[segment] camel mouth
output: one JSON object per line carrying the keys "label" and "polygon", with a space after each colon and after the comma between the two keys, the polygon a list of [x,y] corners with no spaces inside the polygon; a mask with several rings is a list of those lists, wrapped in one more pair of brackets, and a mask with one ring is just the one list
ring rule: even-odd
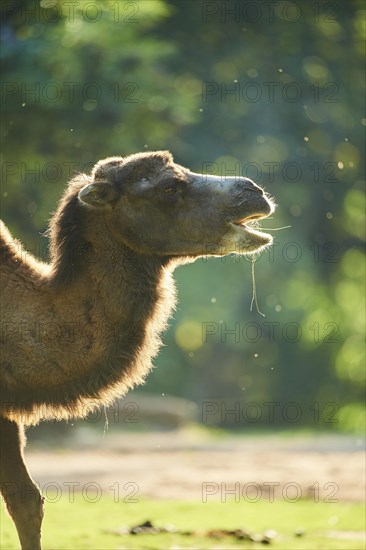
{"label": "camel mouth", "polygon": [[258,212],[245,217],[245,218],[235,222],[231,222],[234,226],[240,228],[240,230],[245,232],[252,236],[259,237],[263,240],[267,241],[268,243],[272,241],[272,236],[269,234],[261,231],[259,221],[260,220],[269,216],[270,212]]}
{"label": "camel mouth", "polygon": [[232,222],[236,225],[238,225],[242,226],[247,224],[251,222],[255,222],[268,216],[270,214],[267,212],[258,212],[260,213],[255,213],[245,217],[239,220],[240,221]]}

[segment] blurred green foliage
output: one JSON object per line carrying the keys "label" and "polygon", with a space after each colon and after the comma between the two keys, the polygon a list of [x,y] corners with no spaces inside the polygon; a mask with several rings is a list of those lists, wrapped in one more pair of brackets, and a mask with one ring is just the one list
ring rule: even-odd
{"label": "blurred green foliage", "polygon": [[[250,176],[276,198],[278,206],[274,219],[262,224],[266,227],[292,226],[276,233],[275,246],[257,258],[256,276],[259,304],[267,317],[248,311],[252,295],[249,258],[204,259],[176,271],[181,301],[154,370],[145,386],[145,390],[185,396],[200,402],[233,403],[278,403],[280,412],[286,404],[295,402],[302,412],[297,422],[359,431],[364,418],[362,406],[364,375],[364,206],[363,135],[366,122],[362,115],[365,6],[362,1],[314,2],[201,2],[173,0],[111,1],[8,0],[2,4],[2,192],[3,218],[17,237],[39,256],[46,257],[46,223],[68,178],[76,171],[88,171],[99,158],[144,150],[171,149],[177,162],[196,170]],[[242,417],[239,423],[226,418],[216,422],[234,426],[254,425]],[[337,410],[336,422],[327,422],[327,409],[333,403]],[[289,420],[279,413],[274,422],[284,425]],[[269,421],[263,414],[254,424]],[[314,408],[320,412],[315,421]]]}

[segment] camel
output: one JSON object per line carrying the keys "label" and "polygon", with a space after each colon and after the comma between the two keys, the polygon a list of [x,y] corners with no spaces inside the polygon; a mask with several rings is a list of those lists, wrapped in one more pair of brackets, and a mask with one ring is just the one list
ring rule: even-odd
{"label": "camel", "polygon": [[175,163],[169,151],[139,153],[124,157],[111,157],[97,162],[90,175],[80,173],[69,182],[50,223],[50,263],[45,263],[28,254],[1,223],[1,293],[2,329],[0,427],[0,474],[1,490],[7,509],[15,524],[22,550],[39,550],[41,546],[41,526],[44,513],[41,493],[29,474],[24,459],[24,426],[37,423],[43,419],[66,419],[85,416],[93,407],[108,406],[113,400],[144,380],[159,349],[161,334],[174,307],[175,292],[172,274],[175,267],[206,255],[249,254],[269,245],[272,240],[271,235],[261,232],[252,222],[273,213],[274,204],[261,188],[247,178],[197,174]]}

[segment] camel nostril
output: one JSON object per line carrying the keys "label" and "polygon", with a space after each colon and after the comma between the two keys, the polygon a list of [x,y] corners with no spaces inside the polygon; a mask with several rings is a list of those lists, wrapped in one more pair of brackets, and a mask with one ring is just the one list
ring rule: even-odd
{"label": "camel nostril", "polygon": [[264,192],[262,188],[251,180],[248,180],[249,184],[248,185],[248,189],[254,192],[256,192],[262,195],[264,194]]}
{"label": "camel nostril", "polygon": [[236,186],[237,190],[244,191],[251,191],[263,195],[264,193],[263,189],[251,180],[252,179],[246,178],[242,178],[236,183],[235,188]]}
{"label": "camel nostril", "polygon": [[249,190],[253,192],[258,193],[263,196],[264,194],[264,192],[262,188],[255,184],[253,184],[253,185]]}

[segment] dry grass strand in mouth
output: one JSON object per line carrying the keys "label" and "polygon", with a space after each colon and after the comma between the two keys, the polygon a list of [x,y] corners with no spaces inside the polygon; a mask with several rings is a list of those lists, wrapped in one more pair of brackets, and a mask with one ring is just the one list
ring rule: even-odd
{"label": "dry grass strand in mouth", "polygon": [[261,316],[265,317],[265,314],[264,314],[260,311],[257,299],[256,285],[255,276],[255,264],[257,257],[253,256],[252,261],[251,259],[252,265],[252,271],[251,269],[252,277],[252,288],[253,290],[251,303],[250,307],[250,311],[254,310],[253,309],[253,304],[255,304],[257,311]]}
{"label": "dry grass strand in mouth", "polygon": [[264,229],[266,231],[276,231],[284,229],[291,228],[291,225],[287,226],[285,226],[277,228],[265,228],[261,227],[261,229]]}
{"label": "dry grass strand in mouth", "polygon": [[[250,307],[250,311],[254,310],[253,309],[253,304],[255,304],[257,311],[261,316],[265,317],[265,314],[262,313],[259,308],[257,297],[256,285],[255,274],[255,263],[259,255],[253,255],[251,262],[252,262],[252,267],[251,271],[252,275],[252,287],[253,291],[252,294],[252,298]],[[255,223],[256,228],[265,229],[265,231],[275,231],[289,228],[292,226],[285,226],[277,228],[267,229],[260,226],[258,222],[253,222],[253,227]]]}
{"label": "dry grass strand in mouth", "polygon": [[[291,225],[275,228],[266,228],[261,225],[261,221],[263,220],[251,220],[246,224],[254,229],[255,229],[267,231],[275,231],[287,229],[292,227]],[[266,218],[267,220],[272,218]]]}

